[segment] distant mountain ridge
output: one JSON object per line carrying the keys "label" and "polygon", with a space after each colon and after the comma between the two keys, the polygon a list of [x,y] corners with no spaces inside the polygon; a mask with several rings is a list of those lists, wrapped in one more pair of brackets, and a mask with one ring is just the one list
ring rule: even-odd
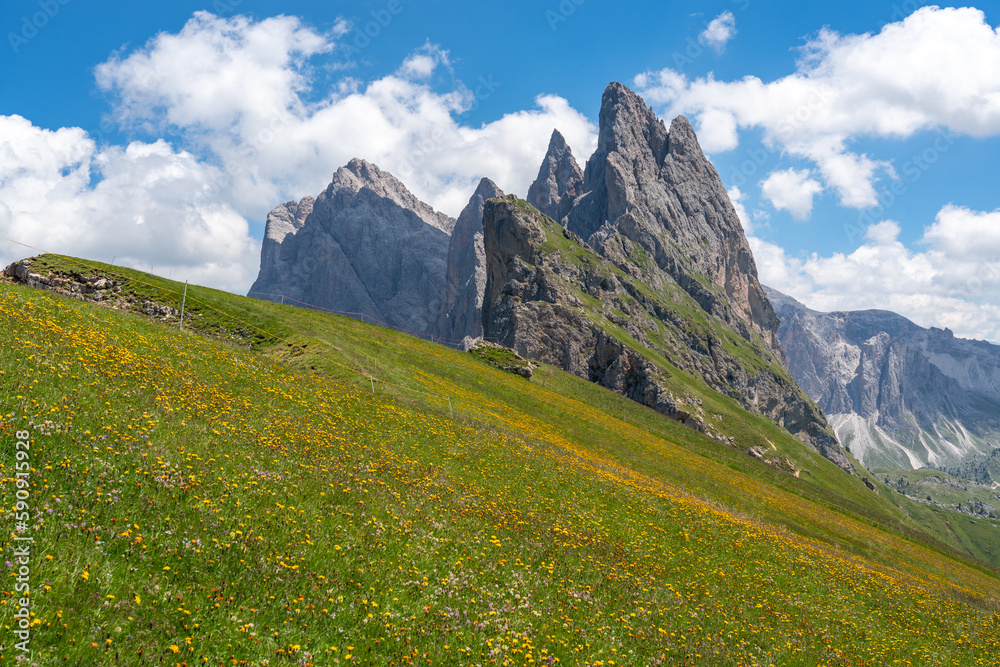
{"label": "distant mountain ridge", "polygon": [[966,457],[989,454],[1000,445],[1000,347],[986,342],[957,338],[948,330],[924,328],[893,312],[875,310],[820,313],[775,290],[765,288],[781,319],[779,338],[795,381],[825,410],[842,443],[867,467],[956,467]]}

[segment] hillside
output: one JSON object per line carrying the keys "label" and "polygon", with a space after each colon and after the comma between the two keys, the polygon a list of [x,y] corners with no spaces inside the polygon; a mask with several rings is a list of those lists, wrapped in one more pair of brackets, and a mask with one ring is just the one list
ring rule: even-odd
{"label": "hillside", "polygon": [[[513,195],[488,201],[484,210],[484,243],[487,259],[487,282],[484,303],[484,332],[531,359],[539,359],[620,393],[694,429],[728,442],[733,425],[713,407],[713,395],[720,391],[747,410],[760,413],[851,474],[855,469],[826,423],[824,415],[791,379],[780,358],[760,335],[740,331],[715,314],[704,311],[697,301],[649,261],[638,271],[632,262],[612,262],[590,249],[579,237]],[[634,257],[646,256],[641,246],[617,236],[614,242]],[[724,294],[715,294],[720,307],[728,302]],[[797,471],[794,463],[773,461]]]}
{"label": "hillside", "polygon": [[[175,315],[125,313],[18,285],[0,284],[4,440],[8,442],[2,504],[14,506],[14,434],[27,428],[31,434],[32,644],[38,664],[203,664],[568,664],[591,665],[824,663],[989,664],[1000,649],[1000,577],[962,552],[990,561],[996,524],[930,508],[876,486],[874,493],[771,423],[745,412],[722,394],[710,397],[741,445],[773,446],[804,469],[798,479],[586,381],[543,365],[531,381],[492,368],[473,357],[362,322],[194,287],[189,288],[185,331],[177,330]],[[122,309],[145,302],[179,309],[181,284],[116,268],[117,300],[101,299]],[[71,279],[99,277],[90,264],[46,255],[33,268]],[[12,627],[16,598],[7,592],[0,610],[3,624]],[[9,634],[0,653],[14,656]]]}

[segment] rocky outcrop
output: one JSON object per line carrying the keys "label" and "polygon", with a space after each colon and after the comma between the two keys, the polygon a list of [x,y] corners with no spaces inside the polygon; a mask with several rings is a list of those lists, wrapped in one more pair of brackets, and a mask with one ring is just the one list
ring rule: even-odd
{"label": "rocky outcrop", "polygon": [[[37,257],[18,261],[7,266],[0,276],[0,280],[8,279],[12,282],[26,285],[32,288],[49,291],[75,300],[93,303],[121,311],[129,311],[165,321],[178,321],[181,313],[174,305],[161,303],[142,297],[127,277],[103,272],[95,267],[84,273],[48,268],[40,268],[35,272]],[[200,316],[188,309],[184,322],[189,323]]]}
{"label": "rocky outcrop", "polygon": [[306,303],[345,312],[363,313],[401,329],[425,335],[436,335],[445,303],[450,236],[456,221],[421,202],[394,176],[365,161],[356,159],[336,172],[329,187],[312,202],[312,209],[299,224],[299,218],[310,206],[307,198],[294,209],[288,203],[269,214],[260,275],[250,290],[251,296],[281,294]]}
{"label": "rocky outcrop", "polygon": [[[650,262],[668,275],[708,313],[725,321],[748,341],[756,334],[780,357],[777,335],[778,320],[759,283],[755,263],[734,208],[715,168],[703,154],[691,125],[682,115],[672,120],[669,131],[640,97],[618,82],[610,84],[601,100],[599,146],[587,163],[583,186],[585,193],[576,200],[566,219],[566,226],[604,256],[623,267]],[[623,247],[622,237],[632,242],[632,247]]]}
{"label": "rocky outcrop", "polygon": [[541,212],[561,222],[569,212],[578,196],[583,195],[583,174],[562,134],[556,129],[551,137],[548,149],[536,179],[528,190],[527,201]]}
{"label": "rocky outcrop", "polygon": [[477,338],[482,337],[482,307],[486,281],[486,265],[484,252],[482,220],[485,201],[505,194],[490,180],[483,177],[469,203],[458,218],[451,236],[448,254],[445,290],[445,302],[436,334],[440,338],[458,340],[468,337]]}
{"label": "rocky outcrop", "polygon": [[[757,368],[729,351],[719,332],[723,324],[699,326],[687,313],[698,305],[675,286],[676,292],[653,289],[641,273],[630,275],[586,246],[580,238],[514,196],[487,201],[483,221],[487,268],[487,282],[483,310],[483,332],[525,357],[551,364],[629,397],[695,429],[723,439],[707,425],[697,397],[672,391],[667,381],[670,372],[651,358],[657,354],[674,366],[704,379],[708,385],[733,398],[747,409],[765,415],[847,470],[853,469],[819,411],[773,360],[768,365],[767,349],[744,345],[744,353],[756,355]],[[649,281],[665,280],[651,272]],[[729,331],[730,340],[741,340],[735,332]]]}
{"label": "rocky outcrop", "polygon": [[282,243],[289,235],[294,236],[304,225],[306,218],[311,214],[316,199],[306,196],[300,202],[290,201],[277,206],[268,214],[265,229],[261,253],[261,272],[257,282],[264,284],[272,284],[280,281],[282,275],[288,268],[282,260],[280,251]]}
{"label": "rocky outcrop", "polygon": [[843,443],[868,467],[940,467],[957,465],[966,456],[989,452],[1000,439],[1000,346],[956,338],[949,331],[923,328],[894,313],[877,310],[823,313],[811,310],[779,291],[767,289],[781,319],[779,335],[792,374],[801,387],[827,412]]}

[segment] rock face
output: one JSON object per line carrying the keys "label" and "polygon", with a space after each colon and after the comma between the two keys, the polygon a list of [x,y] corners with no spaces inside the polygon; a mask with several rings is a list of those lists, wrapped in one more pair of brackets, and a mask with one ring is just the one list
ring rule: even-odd
{"label": "rock face", "polygon": [[469,203],[457,219],[449,244],[445,290],[445,302],[436,334],[440,338],[458,340],[468,337],[477,338],[482,336],[482,308],[486,279],[486,265],[484,252],[482,220],[485,200],[503,196],[503,192],[489,179],[483,177]]}
{"label": "rock face", "polygon": [[674,119],[668,129],[636,94],[618,82],[610,84],[602,99],[598,148],[586,165],[583,188],[586,193],[576,200],[567,217],[566,226],[604,256],[620,264],[653,263],[690,295],[706,312],[721,319],[750,341],[755,334],[780,355],[777,339],[778,320],[758,281],[755,263],[734,208],[714,167],[704,156],[691,125],[682,115]]}
{"label": "rock face", "polygon": [[284,239],[290,235],[294,236],[304,225],[306,219],[312,212],[316,199],[307,196],[299,202],[292,201],[279,205],[268,214],[262,246],[261,257],[261,272],[257,282],[262,283],[274,283],[280,280],[283,268],[280,258],[280,249]]}
{"label": "rock face", "polygon": [[561,222],[569,212],[578,196],[583,195],[583,174],[562,134],[557,129],[552,134],[547,152],[535,182],[530,186],[526,200],[541,212]]}
{"label": "rock face", "polygon": [[335,173],[329,187],[313,201],[309,198],[279,206],[268,217],[260,274],[249,295],[281,294],[303,302],[340,311],[364,313],[393,326],[416,333],[435,336],[446,304],[449,253],[455,220],[430,208],[410,193],[400,181],[371,163],[355,159]]}
{"label": "rock face", "polygon": [[921,328],[902,316],[883,310],[819,313],[774,290],[767,289],[781,319],[779,337],[795,381],[828,413],[842,443],[868,467],[953,467],[966,457],[988,453],[1000,443],[1000,347],[987,343],[956,338],[947,330]]}
{"label": "rock face", "polygon": [[[768,416],[845,469],[853,469],[819,411],[797,387],[769,346],[747,342],[722,322],[700,324],[691,314],[700,307],[688,294],[671,282],[670,276],[654,267],[620,267],[588,248],[578,236],[514,196],[487,201],[483,221],[487,268],[487,282],[483,310],[484,332],[525,357],[552,364],[629,397],[695,429],[723,439],[700,412],[699,398],[670,389],[668,365],[653,361],[657,354],[674,366],[702,378],[714,388],[734,398],[747,409]],[[738,359],[735,344],[747,358]]]}

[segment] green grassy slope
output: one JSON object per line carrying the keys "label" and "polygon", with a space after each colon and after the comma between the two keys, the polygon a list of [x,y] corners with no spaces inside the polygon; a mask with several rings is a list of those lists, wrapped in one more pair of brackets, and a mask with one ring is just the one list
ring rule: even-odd
{"label": "green grassy slope", "polygon": [[[918,504],[883,489],[875,494],[774,426],[716,395],[712,406],[746,442],[762,442],[811,462],[798,480],[580,379],[543,366],[530,383],[468,355],[356,321],[192,287],[187,308],[197,313],[191,323],[229,343],[24,287],[0,284],[0,412],[3,416],[3,515],[14,533],[16,431],[30,431],[31,647],[39,664],[440,664],[444,665],[857,664],[989,664],[1000,649],[1000,579],[995,571],[961,554],[969,546],[943,532],[937,540],[921,527]],[[17,596],[11,576],[0,607],[2,659],[14,658]],[[129,283],[143,298],[179,299],[177,283],[120,270],[149,284]]]}

